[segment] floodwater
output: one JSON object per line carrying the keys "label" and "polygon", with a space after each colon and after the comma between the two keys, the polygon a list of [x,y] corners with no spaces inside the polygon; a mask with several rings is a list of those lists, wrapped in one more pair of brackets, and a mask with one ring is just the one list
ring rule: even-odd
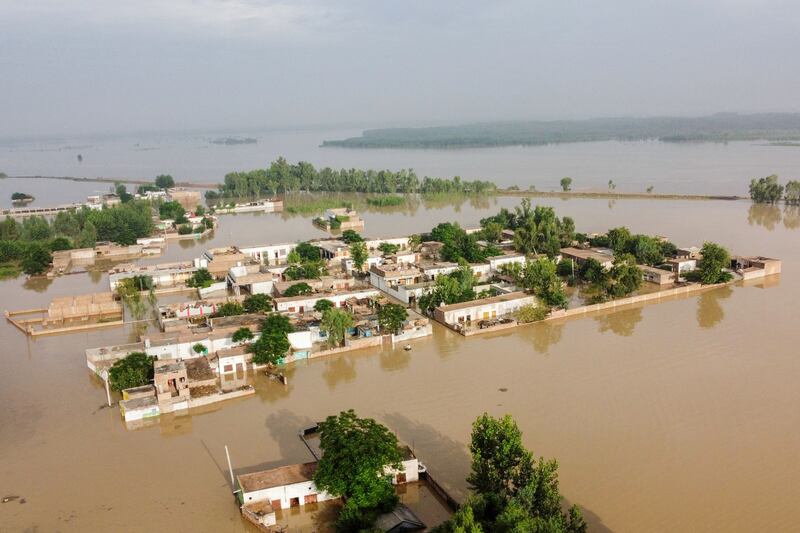
{"label": "floodwater", "polygon": [[[362,149],[321,148],[322,140],[358,136],[361,130],[309,129],[253,132],[212,132],[201,134],[153,134],[133,136],[66,138],[31,140],[0,140],[0,170],[11,176],[67,176],[144,179],[166,172],[183,181],[218,183],[229,171],[262,168],[281,155],[293,162],[304,159],[318,167],[377,169],[413,168],[419,175],[491,180],[502,186],[518,185],[522,190],[534,185],[540,190],[558,190],[561,177],[573,177],[573,190],[607,190],[609,180],[614,180],[618,191],[643,192],[652,185],[656,192],[694,194],[746,194],[751,178],[775,174],[787,179],[796,179],[796,171],[800,166],[800,147],[771,145],[762,141],[718,143],[605,142],[451,150]],[[229,135],[257,138],[257,143],[228,146],[213,144],[211,140]],[[4,193],[0,201],[8,201]]]}
{"label": "floodwater", "polygon": [[[0,492],[25,498],[0,505],[0,529],[12,531],[140,531],[166,527],[178,531],[247,532],[231,496],[224,449],[227,444],[237,472],[308,460],[308,453],[296,434],[298,429],[348,407],[382,421],[413,448],[432,474],[457,497],[465,495],[469,460],[467,445],[472,421],[483,412],[514,415],[523,431],[525,443],[536,455],[558,458],[562,494],[583,507],[593,531],[790,531],[800,522],[800,404],[797,303],[800,298],[800,212],[736,202],[548,199],[560,215],[574,216],[579,231],[595,231],[626,224],[634,231],[665,235],[680,245],[699,244],[703,238],[720,242],[736,253],[781,257],[784,274],[767,282],[714,290],[697,296],[558,323],[543,323],[468,340],[437,326],[432,338],[415,341],[410,352],[387,347],[302,363],[287,370],[289,386],[255,377],[257,395],[181,416],[164,416],[155,426],[128,431],[115,408],[106,408],[103,386],[86,370],[83,349],[130,340],[132,332],[116,329],[30,340],[4,322],[0,325]],[[273,214],[225,216],[212,240],[169,247],[168,259],[193,257],[212,245],[285,241],[320,235],[307,217]],[[448,219],[472,225],[514,199],[491,200],[401,214],[366,212],[366,235],[385,236],[421,231]],[[21,279],[0,282],[0,308],[42,307],[54,296],[107,290],[105,274],[81,274],[31,284]]]}

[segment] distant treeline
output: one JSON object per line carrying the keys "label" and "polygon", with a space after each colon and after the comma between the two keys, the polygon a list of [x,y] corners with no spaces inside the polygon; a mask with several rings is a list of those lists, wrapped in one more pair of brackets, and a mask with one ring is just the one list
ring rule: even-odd
{"label": "distant treeline", "polygon": [[697,117],[609,118],[567,121],[517,121],[469,124],[453,126],[415,128],[396,128],[365,130],[361,137],[324,141],[323,146],[362,148],[458,148],[521,145],[537,145],[574,142],[660,140],[666,142],[719,142],[743,140],[800,141],[800,113],[774,113],[742,115],[734,113],[720,113],[709,116]]}
{"label": "distant treeline", "polygon": [[493,192],[496,188],[494,183],[486,181],[466,181],[457,176],[451,179],[433,178],[425,176],[421,180],[411,169],[394,172],[387,170],[332,169],[327,167],[317,170],[311,163],[301,162],[290,164],[282,157],[271,163],[269,168],[242,172],[233,172],[226,175],[218,191],[206,191],[206,198],[229,197],[249,197],[301,191],[312,192],[338,192],[423,194],[442,193],[482,193]]}

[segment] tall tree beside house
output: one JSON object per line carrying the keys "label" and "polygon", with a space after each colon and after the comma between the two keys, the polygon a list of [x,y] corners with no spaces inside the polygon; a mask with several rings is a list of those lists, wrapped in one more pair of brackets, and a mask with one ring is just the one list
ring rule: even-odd
{"label": "tall tree beside house", "polygon": [[347,229],[342,232],[340,239],[347,244],[351,244],[355,242],[360,242],[364,240],[360,234],[355,231],[351,229]]}
{"label": "tall tree beside house", "polygon": [[153,378],[154,373],[153,364],[155,357],[150,356],[143,352],[133,352],[124,358],[116,361],[109,370],[109,386],[114,390],[119,391],[148,384]]}
{"label": "tall tree beside house", "polygon": [[249,328],[245,327],[241,327],[234,332],[232,336],[232,341],[235,343],[246,342],[254,338],[254,334]]}
{"label": "tall tree beside house", "polygon": [[382,306],[378,311],[378,320],[382,329],[396,335],[401,329],[408,316],[408,313],[405,307],[397,304],[388,304]]}
{"label": "tall tree beside house", "polygon": [[541,258],[534,261],[527,261],[523,269],[521,282],[524,287],[532,292],[548,307],[566,308],[567,302],[561,279],[557,276],[556,264],[552,261],[546,258]]}
{"label": "tall tree beside house", "polygon": [[52,255],[46,246],[38,242],[33,242],[28,247],[22,260],[22,269],[26,274],[33,275],[38,275],[44,273],[48,268],[52,260]]}
{"label": "tall tree beside house", "polygon": [[316,302],[314,306],[314,310],[320,313],[324,313],[329,310],[335,307],[335,304],[331,300],[325,299],[321,299]]}
{"label": "tall tree beside house", "polygon": [[698,268],[700,280],[702,284],[708,284],[723,283],[732,280],[732,275],[723,269],[728,267],[730,263],[730,255],[728,250],[718,244],[711,242],[705,242],[701,250],[702,259]]}
{"label": "tall tree beside house", "polygon": [[350,246],[350,255],[353,261],[355,268],[360,271],[362,270],[367,260],[368,256],[368,253],[365,242],[357,241],[359,242],[353,242]]}
{"label": "tall tree beside house", "polygon": [[272,310],[272,299],[267,294],[253,294],[246,297],[243,302],[243,306],[246,313],[265,313]]}
{"label": "tall tree beside house", "polygon": [[286,354],[289,350],[291,345],[288,339],[288,334],[294,330],[288,318],[284,315],[276,313],[272,313],[265,318],[262,322],[262,329],[259,337],[255,342],[250,345],[250,350],[253,354],[253,362],[257,364],[277,364]]}
{"label": "tall tree beside house", "polygon": [[558,487],[558,463],[554,460],[534,459],[533,454],[522,444],[522,434],[514,420],[508,415],[502,418],[495,418],[485,413],[474,422],[470,449],[472,456],[472,464],[468,482],[474,493],[448,521],[433,530],[438,533],[465,532],[479,533],[483,531],[506,533],[516,532],[585,533],[587,526],[578,507],[574,505],[565,513],[562,509],[563,500]]}
{"label": "tall tree beside house", "polygon": [[353,327],[354,321],[352,315],[348,312],[344,310],[332,308],[324,312],[320,326],[320,330],[327,334],[328,344],[332,347],[338,347],[343,343],[347,330]]}
{"label": "tall tree beside house", "polygon": [[387,467],[402,468],[402,456],[396,436],[384,426],[372,419],[358,417],[352,409],[330,417],[320,424],[320,447],[322,454],[314,475],[314,485],[330,494],[343,497],[345,501],[336,524],[338,531],[352,531],[369,530],[378,515],[393,509],[398,501],[389,475],[384,472]]}
{"label": "tall tree beside house", "polygon": [[290,286],[283,292],[283,296],[288,297],[311,294],[313,291],[312,287],[308,283],[302,282]]}
{"label": "tall tree beside house", "polygon": [[609,287],[609,296],[616,298],[624,297],[639,289],[642,282],[642,270],[637,266],[635,257],[630,254],[622,254],[615,257],[613,265],[610,272],[611,283]]}

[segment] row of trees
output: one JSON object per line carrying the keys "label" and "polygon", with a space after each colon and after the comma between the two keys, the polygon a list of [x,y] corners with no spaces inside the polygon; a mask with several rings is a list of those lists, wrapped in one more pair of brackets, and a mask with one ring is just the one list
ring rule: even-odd
{"label": "row of trees", "polygon": [[150,211],[150,204],[146,202],[129,202],[129,203],[101,210],[92,210],[85,208],[74,212],[68,211],[59,212],[51,222],[42,217],[31,217],[24,219],[21,223],[9,217],[0,222],[0,263],[19,263],[24,271],[29,274],[40,274],[45,271],[52,260],[51,252],[61,250],[94,247],[97,241],[107,240],[123,244],[134,244],[137,238],[149,235],[153,229]]}
{"label": "row of trees", "polygon": [[776,203],[783,198],[787,203],[794,204],[800,204],[800,181],[796,180],[789,180],[785,186],[780,184],[777,175],[771,175],[766,177],[751,180],[749,188],[750,196],[753,201],[757,203],[768,203],[772,204]]}
{"label": "row of trees", "polygon": [[226,175],[217,192],[210,191],[205,194],[209,198],[224,196],[246,197],[299,191],[316,192],[333,192],[390,193],[463,193],[480,194],[494,191],[496,187],[493,183],[485,181],[466,181],[457,176],[451,179],[425,177],[420,180],[413,170],[403,170],[396,172],[385,170],[332,169],[327,167],[318,170],[308,162],[289,163],[281,157],[271,163],[268,168],[244,172],[233,172]]}

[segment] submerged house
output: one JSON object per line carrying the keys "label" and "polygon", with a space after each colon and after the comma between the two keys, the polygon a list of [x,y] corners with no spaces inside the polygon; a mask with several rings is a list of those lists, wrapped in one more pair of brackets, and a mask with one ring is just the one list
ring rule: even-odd
{"label": "submerged house", "polygon": [[744,280],[755,279],[775,274],[780,274],[782,265],[781,260],[759,256],[752,256],[746,257],[740,256],[736,256],[731,259],[731,268],[741,275]]}
{"label": "submerged house", "polygon": [[519,291],[486,298],[441,306],[434,310],[434,318],[441,323],[453,327],[463,327],[468,326],[474,321],[498,319],[508,317],[526,305],[536,305],[537,301],[536,297]]}

